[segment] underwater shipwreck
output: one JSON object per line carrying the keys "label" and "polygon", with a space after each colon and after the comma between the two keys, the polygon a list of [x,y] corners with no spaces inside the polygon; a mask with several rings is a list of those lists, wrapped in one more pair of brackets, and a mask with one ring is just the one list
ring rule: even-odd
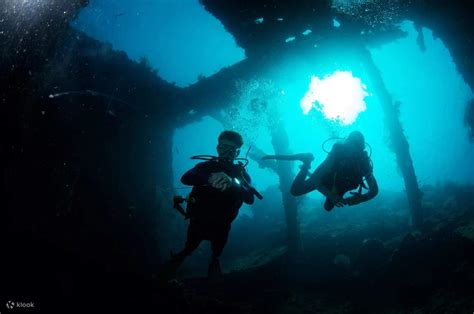
{"label": "underwater shipwreck", "polygon": [[[2,106],[2,207],[7,227],[3,241],[0,312],[71,313],[262,313],[474,313],[474,6],[470,1],[404,0],[333,1],[329,0],[190,0],[170,1],[4,0],[0,5],[0,99]],[[313,186],[297,191],[294,177],[306,170],[311,185],[327,160],[355,134],[365,134],[361,149],[369,169],[364,179],[334,197],[334,190]],[[218,249],[204,241],[188,252],[181,251],[190,241],[193,203],[206,202],[210,206],[220,200],[220,192],[231,188],[252,198],[239,203],[226,227],[225,238]],[[212,21],[239,52],[233,61],[212,69],[206,66],[229,52],[217,35],[200,35],[199,40],[174,38],[179,30],[165,27],[175,19],[201,34],[200,15]],[[229,173],[200,182],[197,163],[216,165],[229,150],[244,175],[235,178]],[[182,21],[165,10],[173,6],[184,12],[196,10],[195,20],[189,12]],[[207,275],[211,255],[219,262],[219,275],[211,278]],[[165,41],[152,54],[145,51],[159,36]],[[242,136],[222,141],[222,130]],[[200,53],[201,49],[208,49],[191,62],[182,56]],[[198,191],[211,191],[203,202]],[[175,268],[169,264],[183,253]]]}

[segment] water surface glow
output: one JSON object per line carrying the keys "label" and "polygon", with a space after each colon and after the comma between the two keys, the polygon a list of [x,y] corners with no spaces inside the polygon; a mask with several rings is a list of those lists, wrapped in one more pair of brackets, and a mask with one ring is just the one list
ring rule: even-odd
{"label": "water surface glow", "polygon": [[337,71],[332,74],[321,79],[316,76],[312,76],[309,89],[301,100],[300,105],[304,114],[308,114],[313,108],[323,113],[326,119],[330,120],[337,121],[342,125],[349,125],[354,123],[360,113],[366,110],[366,105],[364,98],[369,95],[365,86],[359,78],[353,76],[351,72],[344,71]]}

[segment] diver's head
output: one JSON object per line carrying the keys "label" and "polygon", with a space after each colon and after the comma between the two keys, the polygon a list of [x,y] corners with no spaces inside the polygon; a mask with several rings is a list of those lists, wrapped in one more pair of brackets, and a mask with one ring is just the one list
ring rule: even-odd
{"label": "diver's head", "polygon": [[363,151],[365,148],[365,141],[364,137],[362,133],[358,131],[352,131],[346,139],[345,142],[348,147],[355,151]]}
{"label": "diver's head", "polygon": [[219,135],[218,139],[217,152],[220,160],[228,161],[233,162],[236,157],[238,157],[241,148],[243,144],[243,140],[242,136],[238,133],[234,131],[224,131]]}

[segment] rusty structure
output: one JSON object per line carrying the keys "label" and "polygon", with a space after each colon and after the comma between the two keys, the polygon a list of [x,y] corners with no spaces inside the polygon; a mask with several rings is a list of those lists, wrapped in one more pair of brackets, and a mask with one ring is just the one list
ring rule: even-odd
{"label": "rusty structure", "polygon": [[[202,0],[205,9],[218,18],[246,52],[247,59],[182,90],[162,80],[145,65],[133,62],[122,52],[113,51],[110,46],[71,29],[69,23],[87,1],[50,1],[51,9],[40,11],[34,21],[21,22],[21,13],[10,8],[11,1],[6,1],[0,13],[1,60],[0,99],[4,113],[1,117],[4,139],[0,145],[4,161],[2,171],[3,211],[6,217],[8,238],[16,240],[5,247],[15,252],[7,264],[11,266],[32,258],[38,258],[38,269],[60,268],[65,260],[76,259],[95,265],[106,264],[119,270],[136,268],[141,277],[152,273],[173,241],[173,230],[179,223],[166,206],[172,191],[172,136],[175,129],[218,111],[228,104],[235,89],[234,80],[250,78],[298,51],[302,56],[314,51],[312,39],[316,38],[322,50],[342,42],[359,57],[369,71],[385,114],[386,125],[391,135],[393,150],[404,179],[414,225],[420,227],[423,222],[421,197],[406,138],[391,96],[370,56],[367,47],[384,43],[403,36],[396,26],[397,22],[408,19],[420,26],[429,28],[444,41],[465,81],[474,89],[474,54],[472,9],[460,1],[392,1],[390,24],[385,20],[376,23],[372,15],[378,7],[361,7],[357,14],[349,14],[332,7],[330,1],[220,0]],[[289,168],[267,165],[279,175],[287,220],[289,246],[292,251],[299,251],[298,203],[287,196],[293,175]],[[272,135],[272,143],[277,153],[288,153],[288,138],[282,128],[276,128]],[[297,41],[294,45],[285,45],[284,39],[308,28],[316,30],[304,40]],[[345,26],[337,29],[331,25],[335,17]],[[34,268],[22,276],[42,276]],[[265,22],[259,25],[254,20],[264,16]],[[60,94],[66,91],[86,91],[81,93]],[[198,110],[194,116],[187,113],[192,109]],[[383,1],[372,1],[380,6]]]}

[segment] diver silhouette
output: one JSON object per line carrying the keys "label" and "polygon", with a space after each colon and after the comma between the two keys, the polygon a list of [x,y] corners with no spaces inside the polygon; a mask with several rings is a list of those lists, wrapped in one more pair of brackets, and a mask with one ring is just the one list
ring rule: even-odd
{"label": "diver silhouette", "polygon": [[[365,149],[365,140],[363,134],[358,131],[352,131],[343,143],[335,143],[332,148],[327,157],[307,179],[314,156],[310,153],[305,153],[290,155],[268,155],[261,158],[264,160],[270,159],[281,160],[299,160],[303,163],[291,186],[291,194],[295,196],[300,196],[308,193],[312,191],[317,190],[326,197],[324,208],[328,211],[332,210],[335,206],[340,207],[347,205],[356,205],[374,198],[378,192],[378,187],[377,182],[373,174],[373,167],[370,159]],[[351,192],[351,196],[344,198],[344,194],[359,187],[358,192]],[[362,194],[362,188],[368,189],[368,193]],[[364,184],[364,178],[367,183],[368,187]]]}
{"label": "diver silhouette", "polygon": [[171,260],[164,265],[168,268],[168,273],[174,273],[182,263],[200,244],[204,239],[211,242],[212,256],[208,271],[208,277],[212,279],[222,275],[219,258],[226,244],[232,221],[236,218],[239,210],[243,203],[253,204],[256,191],[249,184],[250,178],[242,163],[235,164],[234,160],[238,157],[243,141],[242,137],[239,133],[232,131],[224,131],[219,135],[217,149],[218,157],[214,157],[204,162],[199,163],[193,168],[185,173],[181,179],[182,184],[194,186],[189,196],[185,215],[190,221],[187,232],[187,238],[184,249],[176,254],[172,254]]}

